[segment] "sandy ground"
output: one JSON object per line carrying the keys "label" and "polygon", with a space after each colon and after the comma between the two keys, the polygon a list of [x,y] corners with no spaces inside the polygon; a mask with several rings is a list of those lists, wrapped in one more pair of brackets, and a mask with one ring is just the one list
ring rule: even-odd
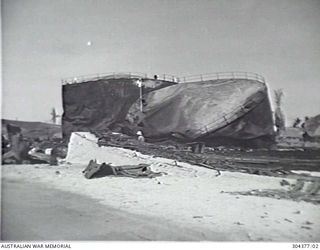
{"label": "sandy ground", "polygon": [[[246,191],[254,189],[284,189],[280,184],[281,178],[251,175],[239,173],[223,172],[218,177],[216,171],[203,168],[184,163],[178,163],[178,166],[171,160],[141,155],[128,150],[113,148],[108,148],[104,156],[108,158],[113,165],[144,163],[151,164],[152,170],[164,172],[168,174],[152,179],[138,179],[123,177],[106,177],[88,180],[83,177],[81,172],[86,166],[81,164],[64,164],[59,166],[37,165],[8,165],[2,166],[2,177],[5,182],[30,183],[45,185],[46,189],[56,189],[69,192],[96,200],[101,205],[119,212],[134,214],[138,217],[144,216],[150,220],[140,219],[137,223],[143,224],[148,221],[152,224],[159,220],[163,225],[172,225],[173,232],[181,229],[185,233],[168,236],[167,240],[260,241],[290,241],[299,242],[303,241],[314,242],[320,242],[320,213],[319,206],[310,203],[251,196],[232,195],[224,192],[235,191]],[[166,239],[165,233],[160,237],[152,233],[144,237],[151,240]],[[129,235],[130,227],[123,223],[118,227]],[[104,216],[98,213],[97,217],[104,221]],[[84,198],[84,205],[92,206]],[[111,229],[117,225],[115,218]],[[6,193],[6,185],[2,191]],[[58,199],[62,204],[64,199]],[[75,221],[74,227],[79,226]],[[127,240],[133,239],[128,235]],[[17,207],[20,202],[15,202]],[[114,235],[114,240],[119,239]],[[295,181],[289,178],[289,182]],[[23,198],[19,201],[23,203]]]}
{"label": "sandy ground", "polygon": [[[195,231],[191,229],[183,228],[154,217],[149,217],[125,212],[99,203],[94,199],[84,196],[72,193],[49,188],[42,184],[29,182],[18,180],[4,180],[3,185],[4,192],[2,196],[3,202],[2,206],[3,216],[1,219],[2,228],[1,239],[7,241],[30,241],[49,240],[53,241],[60,240],[126,240],[134,241],[151,240],[178,240],[182,241],[191,240],[202,240],[203,238],[201,231]],[[223,239],[223,235],[212,233],[213,239],[219,240]]]}

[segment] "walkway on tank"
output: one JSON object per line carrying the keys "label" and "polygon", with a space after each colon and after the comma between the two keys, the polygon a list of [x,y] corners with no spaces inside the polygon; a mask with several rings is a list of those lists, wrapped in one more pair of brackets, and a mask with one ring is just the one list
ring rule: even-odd
{"label": "walkway on tank", "polygon": [[83,75],[65,78],[61,79],[62,84],[68,84],[85,82],[90,81],[94,81],[102,79],[117,79],[121,78],[138,79],[151,79],[165,81],[175,82],[179,83],[196,82],[206,81],[210,80],[229,79],[242,79],[255,80],[260,82],[265,83],[265,78],[257,73],[247,72],[239,72],[233,71],[235,72],[226,72],[208,73],[196,75],[192,75],[186,76],[181,77],[169,74],[156,74],[151,76],[145,73],[135,72],[119,72],[99,73],[88,75]]}

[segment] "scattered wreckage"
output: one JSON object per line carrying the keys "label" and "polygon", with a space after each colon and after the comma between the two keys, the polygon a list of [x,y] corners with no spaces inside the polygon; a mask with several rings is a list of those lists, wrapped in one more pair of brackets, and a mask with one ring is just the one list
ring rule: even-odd
{"label": "scattered wreckage", "polygon": [[66,148],[62,142],[58,141],[51,141],[48,139],[42,142],[38,139],[32,139],[24,137],[20,127],[8,124],[6,126],[6,137],[2,134],[2,164],[31,164],[48,163],[51,165],[57,165],[58,161],[58,158],[64,158],[66,154]]}
{"label": "scattered wreckage", "polygon": [[98,178],[108,176],[117,176],[139,178],[151,178],[159,176],[163,175],[160,173],[153,172],[148,164],[128,165],[118,166],[114,166],[113,167],[111,163],[106,164],[106,163],[99,164],[96,160],[90,160],[89,164],[88,165],[82,172],[83,173],[85,178],[89,179],[94,178]]}

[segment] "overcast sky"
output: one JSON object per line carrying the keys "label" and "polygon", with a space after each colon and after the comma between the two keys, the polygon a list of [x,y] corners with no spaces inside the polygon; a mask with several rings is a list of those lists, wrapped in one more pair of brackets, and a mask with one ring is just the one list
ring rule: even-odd
{"label": "overcast sky", "polygon": [[[320,0],[201,0],[50,0],[2,0],[3,67],[3,117],[11,119],[42,121],[49,121],[51,108],[56,107],[58,112],[62,113],[61,86],[61,78],[95,73],[132,71],[153,74],[167,73],[180,76],[223,71],[247,71],[259,73],[265,77],[271,89],[282,88],[285,93],[284,106],[287,117],[291,121],[295,116],[315,115],[320,113]],[[87,45],[88,40],[92,42],[91,46]]]}

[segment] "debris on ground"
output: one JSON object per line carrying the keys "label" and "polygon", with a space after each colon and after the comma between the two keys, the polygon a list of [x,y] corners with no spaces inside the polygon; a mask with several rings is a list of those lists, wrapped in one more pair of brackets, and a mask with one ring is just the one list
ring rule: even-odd
{"label": "debris on ground", "polygon": [[193,218],[203,218],[203,216],[193,216]]}
{"label": "debris on ground", "polygon": [[[89,164],[88,165],[82,172],[83,173],[85,178],[89,179],[94,178],[99,178],[107,176],[119,176],[137,178],[153,178],[159,176],[160,176],[164,173],[161,173],[153,172],[148,164],[129,165],[117,166],[112,166],[111,163],[104,163],[100,164],[95,160],[90,160]],[[162,184],[159,181],[158,184]]]}
{"label": "debris on ground", "polygon": [[240,225],[244,225],[244,224],[240,222],[236,222],[233,224]]}
{"label": "debris on ground", "polygon": [[[248,191],[240,192],[224,192],[234,195],[240,195],[253,196],[266,197],[278,199],[287,199],[297,201],[302,201],[309,202],[315,204],[320,204],[320,181],[311,181],[297,180],[295,184],[289,190],[279,189],[258,190],[256,189]],[[300,211],[296,211],[295,214],[300,214]]]}
{"label": "debris on ground", "polygon": [[[251,149],[243,150],[239,148],[228,148],[220,146],[215,148],[207,148],[206,152],[200,153],[194,153],[192,149],[189,145],[180,143],[173,141],[155,142],[151,143],[145,142],[140,142],[126,135],[110,133],[95,133],[98,138],[98,146],[108,146],[128,149],[139,152],[143,154],[172,159],[179,162],[185,162],[218,171],[229,171],[240,172],[258,175],[263,175],[279,177],[282,176],[296,177],[300,175],[293,172],[290,170],[301,170],[318,171],[320,166],[320,149],[311,149],[299,151],[289,151],[260,149],[254,150]],[[288,184],[285,180],[282,185]]]}
{"label": "debris on ground", "polygon": [[290,185],[290,183],[286,180],[282,179],[284,180],[281,180],[280,185],[283,186]]}
{"label": "debris on ground", "polygon": [[286,218],[284,220],[290,223],[292,223],[294,222]]}
{"label": "debris on ground", "polygon": [[6,124],[6,134],[1,136],[4,141],[2,145],[2,164],[32,164],[47,163],[51,165],[58,165],[58,159],[66,158],[67,146],[61,139],[57,138],[48,138],[44,139],[36,138],[29,138],[22,134],[22,129],[16,125]]}
{"label": "debris on ground", "polygon": [[307,222],[304,222],[304,224],[308,225],[312,225],[313,223],[309,221],[305,221]]}

